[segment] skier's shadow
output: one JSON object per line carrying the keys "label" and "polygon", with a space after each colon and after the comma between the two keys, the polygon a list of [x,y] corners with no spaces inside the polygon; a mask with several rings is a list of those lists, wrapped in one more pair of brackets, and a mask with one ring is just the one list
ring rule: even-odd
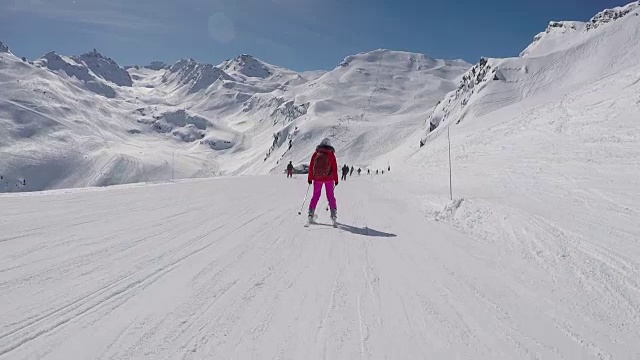
{"label": "skier's shadow", "polygon": [[[397,236],[396,234],[388,233],[372,229],[366,226],[362,228],[355,227],[347,224],[337,223],[338,228],[351,233],[358,235],[374,237],[381,237],[388,238]],[[329,224],[317,223],[316,225],[333,226]]]}

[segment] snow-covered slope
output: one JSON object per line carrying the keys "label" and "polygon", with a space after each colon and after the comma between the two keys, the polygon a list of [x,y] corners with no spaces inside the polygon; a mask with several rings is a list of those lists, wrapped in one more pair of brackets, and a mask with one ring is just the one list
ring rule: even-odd
{"label": "snow-covered slope", "polygon": [[[637,216],[610,217],[617,204],[605,200],[582,207],[585,212],[591,205],[605,211],[587,221],[574,224],[604,236],[594,241],[556,226],[576,221],[574,216],[553,209],[554,222],[501,208],[485,209],[483,199],[470,199],[437,214],[425,213],[425,198],[436,202],[432,178],[396,171],[373,178],[355,175],[337,187],[339,228],[328,227],[328,211],[319,211],[319,224],[304,229],[302,217],[295,217],[307,185],[304,176],[288,180],[281,176],[235,177],[148,186],[144,185],[0,196],[0,290],[0,359],[92,359],[96,358],[211,359],[412,359],[425,358],[448,359],[633,359],[640,351],[640,283],[640,248],[631,236],[640,234]],[[561,189],[552,205],[567,205]]]}
{"label": "snow-covered slope", "polygon": [[317,143],[325,136],[333,136],[342,160],[367,164],[404,141],[407,134],[418,131],[432,104],[453,88],[459,77],[470,65],[460,61],[433,60],[418,54],[382,50],[351,56],[333,71],[298,73],[269,64],[246,54],[217,66],[200,63],[192,59],[181,60],[170,66],[157,62],[145,67],[136,66],[125,69],[95,50],[87,54],[69,57],[51,52],[31,64],[20,60],[10,53],[0,54],[0,126],[9,130],[2,134],[0,168],[4,178],[1,191],[29,191],[65,187],[115,184],[142,181],[159,181],[175,178],[213,176],[224,174],[260,174],[282,171],[285,161],[306,162]]}
{"label": "snow-covered slope", "polygon": [[467,72],[455,91],[451,92],[439,103],[430,119],[431,130],[445,120],[449,123],[481,117],[499,109],[523,102],[527,107],[557,98],[574,89],[623,72],[639,64],[640,54],[640,11],[638,1],[626,6],[604,11],[593,17],[589,23],[571,22],[551,22],[546,31],[537,35],[532,43],[521,54],[520,58],[492,59],[484,58]]}
{"label": "snow-covered slope", "polygon": [[[504,59],[483,59],[464,76],[457,90],[448,94],[432,113],[430,129],[409,139],[410,143],[388,154],[387,159],[402,163],[393,170],[421,181],[410,193],[421,200],[425,217],[457,229],[474,239],[466,250],[494,248],[493,254],[480,256],[500,268],[512,268],[521,283],[531,287],[527,292],[513,291],[502,280],[496,280],[494,289],[504,289],[503,300],[514,294],[527,294],[541,306],[569,306],[573,315],[532,306],[531,313],[552,318],[553,327],[563,334],[548,339],[567,339],[584,350],[574,354],[564,347],[541,341],[542,350],[520,355],[499,355],[494,357],[517,358],[537,357],[544,358],[608,359],[637,357],[634,340],[621,340],[639,324],[640,274],[640,153],[640,20],[636,3],[620,9],[636,9],[589,27],[585,23],[561,22],[544,36],[539,36],[521,57]],[[504,311],[502,319],[516,320],[505,301],[495,301],[489,295],[487,302]],[[614,326],[606,331],[589,322],[596,318]],[[504,328],[506,333],[522,335],[522,328],[517,325]],[[451,165],[453,201],[449,200],[449,160]],[[487,274],[481,271],[471,283],[482,282]],[[514,338],[514,346],[536,340],[535,336],[523,342]],[[560,294],[569,296],[562,301],[554,297]],[[480,295],[488,293],[474,285]]]}

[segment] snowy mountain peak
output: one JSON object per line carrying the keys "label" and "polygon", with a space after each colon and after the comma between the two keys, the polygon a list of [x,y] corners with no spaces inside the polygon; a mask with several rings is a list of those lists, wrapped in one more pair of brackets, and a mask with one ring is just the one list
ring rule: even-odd
{"label": "snowy mountain peak", "polygon": [[4,43],[0,41],[0,53],[10,53],[8,46],[4,44]]}
{"label": "snowy mountain peak", "polygon": [[125,69],[121,67],[112,59],[104,56],[94,49],[92,51],[72,58],[78,63],[83,64],[97,76],[105,80],[117,84],[115,85],[131,87],[133,82],[129,74]]}
{"label": "snowy mountain peak", "polygon": [[164,62],[162,61],[152,61],[151,63],[143,67],[152,70],[166,70],[170,68],[170,66]]}
{"label": "snowy mountain peak", "polygon": [[224,71],[230,74],[239,75],[252,78],[260,78],[264,79],[273,75],[272,67],[264,62],[248,54],[243,54],[232,60],[227,60],[220,65],[220,68]]}
{"label": "snowy mountain peak", "polygon": [[606,9],[593,16],[588,23],[577,21],[551,21],[544,32],[537,34],[534,38],[531,44],[520,53],[520,57],[537,56],[546,55],[560,48],[575,45],[565,36],[573,34],[586,32],[593,30],[611,22],[618,20],[632,13],[637,16],[640,15],[640,0],[626,5],[610,9]]}
{"label": "snowy mountain peak", "polygon": [[180,87],[186,87],[188,93],[192,94],[200,91],[206,89],[218,80],[232,80],[234,79],[222,70],[210,64],[206,64],[200,63],[191,58],[186,59],[181,59],[169,68],[167,73],[162,78],[162,83],[174,83]]}
{"label": "snowy mountain peak", "polygon": [[[50,69],[54,71],[63,69],[67,67],[80,67],[70,58],[59,54],[53,51],[47,53],[35,62],[36,65],[40,67],[45,67]],[[73,76],[72,73],[68,75]]]}
{"label": "snowy mountain peak", "polygon": [[377,49],[372,51],[359,53],[359,54],[347,56],[340,62],[339,67],[348,67],[352,62],[357,61],[362,61],[375,62],[380,60],[388,50],[381,49]]}
{"label": "snowy mountain peak", "polygon": [[373,51],[361,53],[346,57],[339,65],[336,69],[346,70],[351,68],[362,75],[367,76],[378,74],[384,69],[388,72],[404,71],[437,72],[439,77],[443,77],[451,80],[467,70],[472,66],[462,60],[451,60],[433,59],[423,54],[400,51],[395,51],[384,49],[378,49]]}
{"label": "snowy mountain peak", "polygon": [[90,58],[109,59],[105,57],[94,48],[93,50],[86,53],[80,55],[79,57],[84,58]]}
{"label": "snowy mountain peak", "polygon": [[53,71],[64,71],[68,75],[85,82],[95,82],[99,79],[121,86],[132,86],[132,79],[126,70],[109,58],[103,56],[95,50],[79,56],[66,57],[58,54],[54,51],[47,53],[35,62],[36,66],[45,67]]}
{"label": "snowy mountain peak", "polygon": [[551,21],[544,32],[547,33],[560,32],[565,33],[571,31],[579,30],[582,24],[581,22],[573,21]]}
{"label": "snowy mountain peak", "polygon": [[[587,23],[586,28],[588,30],[596,29],[597,28],[612,21],[617,20],[640,8],[640,1],[636,1],[623,6],[617,7],[610,9],[606,9],[598,13],[590,19],[589,23]],[[638,14],[636,11],[636,17]]]}
{"label": "snowy mountain peak", "polygon": [[576,32],[584,31],[586,27],[585,23],[577,21],[551,21],[544,32],[537,34],[534,38],[531,44],[520,53],[519,57],[525,57],[531,53],[543,42],[552,42],[557,39],[563,37],[564,35]]}

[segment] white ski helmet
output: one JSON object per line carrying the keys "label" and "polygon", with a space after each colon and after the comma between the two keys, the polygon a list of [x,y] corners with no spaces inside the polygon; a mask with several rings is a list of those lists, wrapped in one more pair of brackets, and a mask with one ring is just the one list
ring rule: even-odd
{"label": "white ski helmet", "polygon": [[331,146],[331,142],[329,138],[324,138],[320,143],[321,146]]}

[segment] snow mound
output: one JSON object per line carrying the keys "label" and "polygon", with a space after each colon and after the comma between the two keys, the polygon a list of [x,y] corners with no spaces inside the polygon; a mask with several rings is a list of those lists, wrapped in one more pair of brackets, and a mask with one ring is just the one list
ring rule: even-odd
{"label": "snow mound", "polygon": [[224,150],[228,150],[236,145],[235,136],[231,135],[231,133],[217,133],[208,136],[203,139],[203,143],[213,150],[219,151]]}
{"label": "snow mound", "polygon": [[[203,117],[191,114],[185,110],[179,110],[175,111],[168,111],[160,114],[138,119],[138,123],[150,125],[153,130],[159,133],[170,133],[174,136],[185,142],[192,142],[201,139],[205,136],[207,128],[211,125],[210,121]],[[144,113],[143,108],[138,111]]]}

